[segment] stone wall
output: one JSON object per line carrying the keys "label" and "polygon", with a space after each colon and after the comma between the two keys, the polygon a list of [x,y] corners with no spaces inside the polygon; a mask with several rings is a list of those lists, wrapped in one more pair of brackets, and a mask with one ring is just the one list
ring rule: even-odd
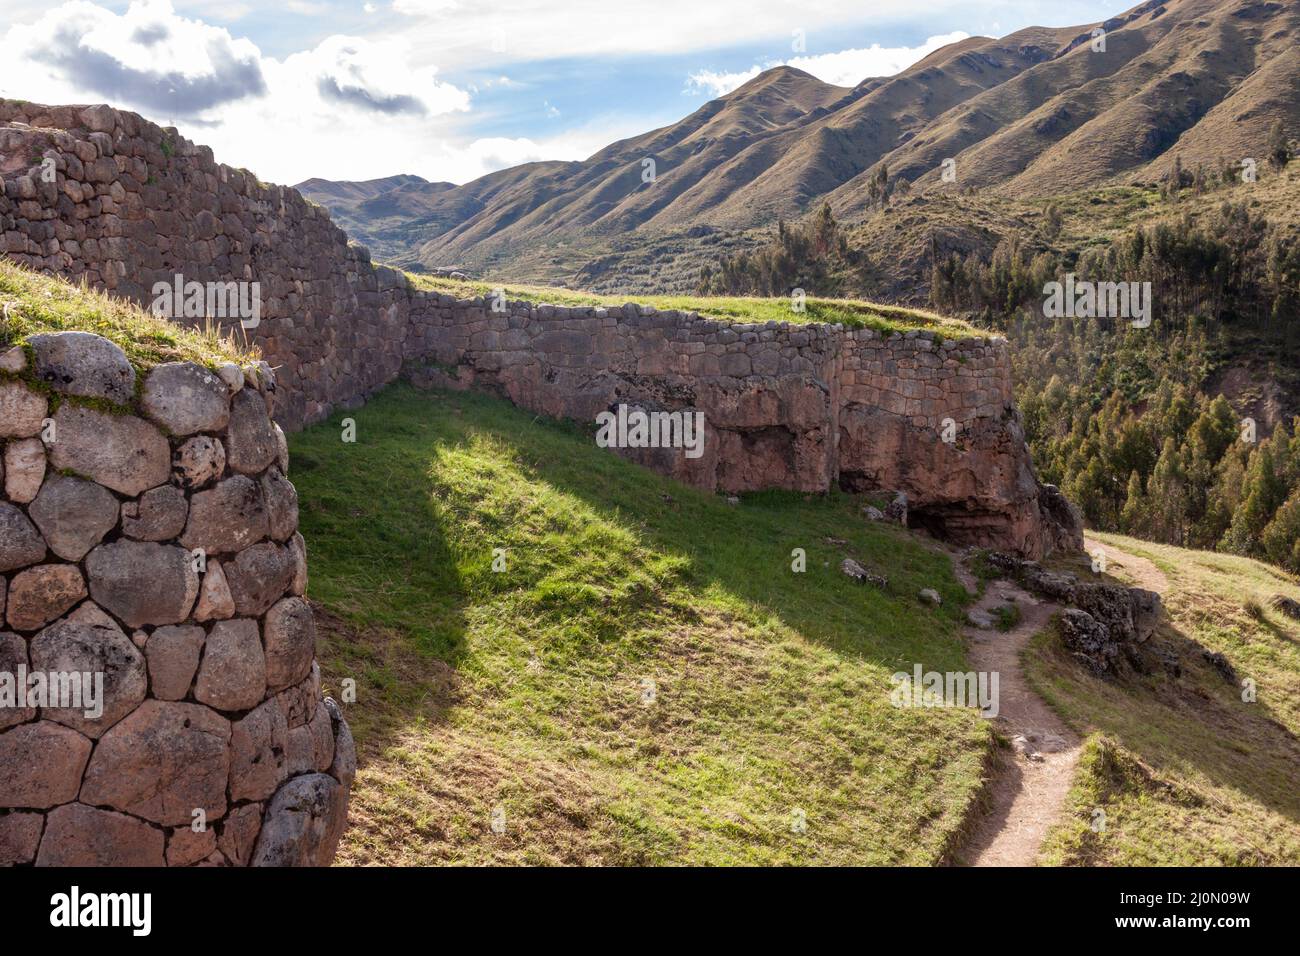
{"label": "stone wall", "polygon": [[[0,865],[318,865],[330,862],[343,828],[357,758],[339,706],[321,696],[312,611],[305,600],[306,558],[284,436],[272,420],[273,382],[269,367],[226,365],[218,373],[184,361],[158,366],[142,379],[116,344],[87,332],[42,335],[0,354],[0,480]],[[97,681],[76,686],[93,699],[47,696],[58,682],[79,680]]]}
{"label": "stone wall", "polygon": [[[1040,487],[1032,472],[1012,394],[1007,344],[997,339],[941,340],[927,333],[893,334],[786,323],[736,324],[638,307],[578,309],[514,302],[499,306],[416,290],[402,273],[373,264],[327,217],[292,189],[261,184],[250,174],[215,163],[211,152],[132,114],[103,107],[51,107],[0,100],[0,253],[24,265],[85,280],[148,306],[155,282],[240,280],[261,282],[264,302],[260,325],[247,333],[276,371],[281,392],[276,417],[290,431],[325,417],[336,407],[353,407],[413,365],[420,379],[444,385],[490,388],[533,411],[587,421],[620,402],[652,410],[696,410],[706,417],[704,456],[690,460],[678,449],[623,450],[631,458],[698,486],[732,492],[774,487],[816,492],[834,487],[908,494],[914,521],[961,543],[994,546],[1034,556],[1082,543],[1078,517],[1054,490]],[[43,182],[41,162],[55,169],[55,182]],[[943,441],[946,419],[956,427]]]}

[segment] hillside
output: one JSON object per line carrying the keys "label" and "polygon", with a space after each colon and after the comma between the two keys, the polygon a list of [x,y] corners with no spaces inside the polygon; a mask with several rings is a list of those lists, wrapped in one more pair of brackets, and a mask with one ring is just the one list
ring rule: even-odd
{"label": "hillside", "polygon": [[[870,215],[879,203],[870,183],[884,169],[917,192],[972,190],[1020,201],[1103,186],[1156,182],[1180,162],[1187,168],[1261,155],[1272,122],[1300,127],[1300,74],[1295,43],[1300,15],[1294,4],[1253,0],[1150,0],[1103,23],[1056,29],[1029,28],[1000,39],[972,38],[944,48],[893,77],[866,79],[853,89],[833,87],[789,66],[769,70],[674,125],[610,145],[583,162],[532,164],[491,174],[464,186],[408,185],[357,204],[321,198],[384,256],[422,268],[459,267],[521,281],[621,282],[629,290],[675,282],[685,264],[747,246],[749,230],[808,213],[825,200],[848,223]],[[954,160],[957,185],[941,181],[941,165]],[[1105,28],[1105,51],[1093,51],[1091,30]],[[642,161],[655,160],[655,182],[642,182]]]}
{"label": "hillside", "polygon": [[[581,427],[536,418],[499,400],[475,394],[423,393],[397,385],[354,413],[358,443],[340,444],[338,416],[291,439],[323,642],[324,684],[355,678],[359,703],[348,712],[363,757],[342,859],[356,864],[503,863],[628,864],[932,864],[946,857],[976,796],[993,736],[973,710],[898,710],[888,703],[889,674],[919,659],[940,670],[962,665],[959,619],[964,596],[946,557],[895,527],[864,522],[853,496],[747,495],[738,506],[652,474],[597,448]],[[857,583],[838,569],[846,555],[890,577],[887,589]],[[945,603],[930,609],[915,597],[921,587],[936,587]],[[487,824],[495,806],[504,808],[507,833],[496,836]],[[806,549],[807,571],[792,571],[794,548]],[[791,832],[797,810],[806,817],[806,833]]]}

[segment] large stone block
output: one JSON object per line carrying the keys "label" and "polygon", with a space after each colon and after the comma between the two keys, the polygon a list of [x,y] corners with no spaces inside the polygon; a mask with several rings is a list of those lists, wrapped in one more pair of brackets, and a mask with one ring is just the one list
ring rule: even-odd
{"label": "large stone block", "polygon": [[178,362],[160,365],[151,371],[145,381],[141,401],[145,414],[176,436],[185,436],[200,432],[215,432],[225,428],[229,419],[229,393],[226,385],[217,375],[194,363]]}
{"label": "large stone block", "polygon": [[134,416],[109,414],[91,409],[65,404],[55,413],[56,439],[49,447],[50,461],[56,469],[67,469],[127,496],[134,496],[166,482],[171,474],[171,453],[167,440],[156,427]]}
{"label": "large stone block", "polygon": [[12,727],[0,734],[0,807],[44,809],[75,800],[92,746],[88,738],[72,729],[47,720]]}
{"label": "large stone block", "polygon": [[135,386],[135,371],[123,350],[106,338],[78,330],[31,336],[27,342],[34,352],[34,367],[37,377],[62,394],[104,399],[123,405],[133,401]]}
{"label": "large stone block", "polygon": [[90,592],[97,603],[133,628],[180,623],[187,618],[198,594],[199,580],[188,552],[176,546],[122,540],[93,549],[85,561],[90,581]]}
{"label": "large stone block", "polygon": [[74,802],[49,812],[36,862],[37,866],[70,867],[159,867],[165,864],[163,831],[131,816]]}
{"label": "large stone block", "polygon": [[43,708],[42,717],[70,727],[92,738],[99,738],[119,720],[135,709],[147,694],[147,677],[144,657],[128,637],[110,623],[92,623],[65,619],[46,628],[33,639],[29,648],[32,670],[73,675],[102,675],[102,699],[98,703],[101,713],[96,714],[84,695],[79,705]]}
{"label": "large stone block", "polygon": [[54,553],[67,561],[79,561],[118,523],[119,501],[105,488],[94,482],[61,475],[51,475],[28,510]]}

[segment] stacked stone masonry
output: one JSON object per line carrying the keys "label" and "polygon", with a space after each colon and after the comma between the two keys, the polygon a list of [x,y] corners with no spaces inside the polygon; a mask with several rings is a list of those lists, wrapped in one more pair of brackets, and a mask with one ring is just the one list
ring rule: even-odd
{"label": "stacked stone masonry", "polygon": [[[116,344],[87,332],[38,335],[0,355],[0,681],[0,779],[0,865],[324,865],[331,860],[343,829],[356,765],[355,747],[338,705],[321,695],[312,612],[305,599],[307,563],[284,435],[271,418],[275,384],[269,366],[207,368],[182,362],[159,365],[142,379]],[[70,706],[68,697],[38,697],[23,674],[53,682],[103,679],[99,707]]]}
{"label": "stacked stone masonry", "polygon": [[698,486],[731,492],[773,487],[818,492],[835,487],[907,494],[913,520],[960,543],[993,546],[1037,557],[1057,547],[1082,546],[1078,517],[1053,489],[1040,486],[1033,473],[1012,395],[1007,344],[999,338],[942,339],[926,332],[895,334],[792,323],[732,324],[681,312],[657,312],[633,305],[610,309],[464,300],[416,289],[402,272],[373,264],[319,208],[290,188],[263,185],[247,172],[216,164],[211,152],[130,113],[103,107],[49,107],[0,100],[0,254],[31,268],[58,273],[149,305],[155,282],[259,281],[263,300],[260,324],[246,333],[275,370],[280,387],[276,418],[289,431],[326,418],[335,408],[357,406],[376,390],[413,368],[415,378],[444,386],[489,388],[528,410],[586,421],[622,402],[651,411],[702,411],[706,425],[705,453],[691,460],[678,449],[624,450],[633,459]]}

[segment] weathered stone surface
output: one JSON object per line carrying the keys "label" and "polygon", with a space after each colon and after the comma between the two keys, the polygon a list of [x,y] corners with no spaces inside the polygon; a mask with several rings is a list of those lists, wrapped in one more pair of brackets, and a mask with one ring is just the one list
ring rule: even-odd
{"label": "weathered stone surface", "polygon": [[44,809],[76,799],[83,771],[91,752],[92,744],[85,736],[69,728],[46,720],[14,726],[0,734],[0,807]]}
{"label": "weathered stone surface", "polygon": [[33,500],[39,492],[46,470],[46,459],[44,446],[39,439],[31,438],[9,442],[4,451],[4,486],[6,496],[12,501],[25,504]]}
{"label": "weathered stone surface", "polygon": [[269,542],[264,542],[240,552],[236,559],[223,565],[238,616],[260,617],[287,591],[293,579],[294,567],[289,550]]}
{"label": "weathered stone surface", "polygon": [[19,811],[0,816],[0,867],[27,864],[34,860],[37,852],[45,818],[39,813]]}
{"label": "weathered stone surface", "polygon": [[148,700],[101,738],[95,749],[81,791],[82,802],[109,806],[166,826],[190,825],[194,808],[203,809],[210,820],[220,818],[226,811],[226,784],[230,766],[231,725],[226,719],[205,707],[188,703]]}
{"label": "weathered stone surface", "polygon": [[229,417],[229,394],[225,383],[213,373],[194,363],[178,362],[160,365],[151,371],[145,381],[141,401],[145,413],[175,436],[186,436],[197,432],[220,431],[226,427]]}
{"label": "weathered stone surface", "polygon": [[228,619],[234,616],[235,606],[221,563],[214,561],[209,561],[201,583],[199,599],[193,613],[194,620],[202,622]]}
{"label": "weathered stone surface", "polygon": [[259,481],[267,515],[270,538],[280,542],[287,541],[298,529],[298,496],[295,488],[276,468],[271,467]]}
{"label": "weathered stone surface", "polygon": [[56,474],[47,479],[28,510],[54,553],[66,561],[78,561],[118,523],[119,501],[107,490],[96,483]]}
{"label": "weathered stone surface", "polygon": [[180,700],[186,696],[196,674],[205,639],[205,631],[200,627],[189,625],[159,627],[151,634],[145,648],[150,684],[150,692],[153,697],[164,700]]}
{"label": "weathered stone surface", "polygon": [[1120,645],[1111,635],[1106,626],[1085,611],[1075,608],[1068,608],[1061,615],[1061,631],[1064,644],[1073,655],[1095,673],[1103,676],[1114,672]]}
{"label": "weathered stone surface", "polygon": [[27,569],[14,576],[9,588],[7,619],[11,627],[20,631],[34,631],[57,619],[86,597],[86,586],[79,567],[67,564],[46,564]]}
{"label": "weathered stone surface", "polygon": [[19,508],[6,502],[0,502],[0,572],[7,572],[35,564],[46,556],[46,544],[41,535]]}
{"label": "weathered stone surface", "polygon": [[262,804],[255,803],[233,808],[219,826],[218,847],[233,866],[246,866],[250,862],[258,834],[261,828]]}
{"label": "weathered stone surface", "polygon": [[132,497],[166,482],[171,475],[170,450],[167,440],[157,428],[141,419],[127,415],[113,415],[64,403],[54,415],[57,439],[49,448],[50,461],[56,469],[73,471],[117,492]]}
{"label": "weathered stone surface", "polygon": [[306,601],[296,596],[278,601],[267,613],[264,624],[267,681],[272,692],[302,681],[310,672],[314,656],[316,631],[313,613]]}
{"label": "weathered stone surface", "polygon": [[293,564],[293,574],[290,586],[290,594],[297,596],[303,596],[308,586],[308,574],[305,541],[300,533],[295,533],[291,539],[289,545],[290,556]]}
{"label": "weathered stone surface", "polygon": [[30,390],[20,382],[0,381],[0,438],[24,438],[36,436],[41,430],[42,424],[47,415],[48,403],[45,396]]}
{"label": "weathered stone surface", "polygon": [[164,865],[164,835],[162,831],[128,815],[73,802],[49,812],[36,862],[38,866],[67,867],[156,867]]}
{"label": "weathered stone surface", "polygon": [[172,466],[173,481],[182,489],[195,490],[203,487],[219,478],[225,470],[226,458],[224,447],[219,439],[211,436],[196,436],[183,442],[173,455]]}
{"label": "weathered stone surface", "polygon": [[17,375],[25,371],[28,364],[24,349],[20,346],[13,346],[0,353],[0,371],[6,372]]}
{"label": "weathered stone surface", "polygon": [[58,391],[65,394],[104,399],[123,405],[134,399],[135,372],[122,348],[102,337],[88,332],[69,331],[31,336],[27,342],[34,352],[34,366],[37,377]]}
{"label": "weathered stone surface", "polygon": [[163,541],[173,539],[180,535],[186,526],[188,514],[188,500],[180,488],[170,485],[164,485],[146,492],[135,502],[128,502],[122,505],[122,529],[125,536],[142,541]]}
{"label": "weathered stone surface", "polygon": [[86,559],[91,594],[97,603],[133,628],[149,625],[175,624],[185,620],[194,604],[199,582],[188,552],[175,546],[123,540],[95,548]]}
{"label": "weathered stone surface", "polygon": [[255,475],[260,473],[276,460],[278,445],[264,399],[258,392],[250,388],[244,388],[233,397],[226,441],[227,464],[234,470],[243,474]]}
{"label": "weathered stone surface", "polygon": [[[17,675],[20,667],[29,670],[27,643],[21,636],[3,631],[0,635],[0,674]],[[38,713],[35,707],[16,706],[19,702],[18,695],[22,690],[15,683],[13,690],[16,699],[9,701],[0,695],[0,730],[34,719]],[[21,700],[26,701],[25,694]]]}
{"label": "weathered stone surface", "polygon": [[68,726],[92,738],[99,738],[118,721],[135,709],[146,696],[147,681],[145,659],[129,638],[114,626],[82,623],[64,620],[47,627],[32,640],[29,651],[32,669],[48,672],[103,674],[102,714],[86,716],[86,705],[60,708],[43,708],[42,717]]}
{"label": "weathered stone surface", "polygon": [[241,551],[267,537],[268,519],[261,486],[252,479],[241,475],[219,482],[215,487],[194,494],[191,500],[188,521],[179,543],[187,549],[202,548],[209,556]]}
{"label": "weathered stone surface", "polygon": [[267,688],[267,667],[256,620],[238,619],[217,622],[208,635],[195,688],[195,699],[225,712],[246,710],[261,702]]}
{"label": "weathered stone surface", "polygon": [[261,800],[270,797],[288,774],[287,754],[289,742],[289,728],[281,708],[274,698],[263,703],[232,724],[229,794],[232,801]]}
{"label": "weathered stone surface", "polygon": [[193,865],[210,856],[217,848],[216,830],[212,826],[196,832],[189,826],[172,828],[167,837],[166,854],[166,864],[170,867],[180,867]]}
{"label": "weathered stone surface", "polygon": [[350,791],[354,781],[357,769],[357,755],[354,739],[340,706],[334,699],[328,697],[323,701],[330,716],[334,738],[334,756],[328,772],[337,779],[344,788]]}
{"label": "weathered stone surface", "polygon": [[253,866],[323,866],[332,861],[340,838],[346,825],[346,792],[338,782],[326,774],[315,773],[296,777],[284,784],[268,805],[252,860]]}

